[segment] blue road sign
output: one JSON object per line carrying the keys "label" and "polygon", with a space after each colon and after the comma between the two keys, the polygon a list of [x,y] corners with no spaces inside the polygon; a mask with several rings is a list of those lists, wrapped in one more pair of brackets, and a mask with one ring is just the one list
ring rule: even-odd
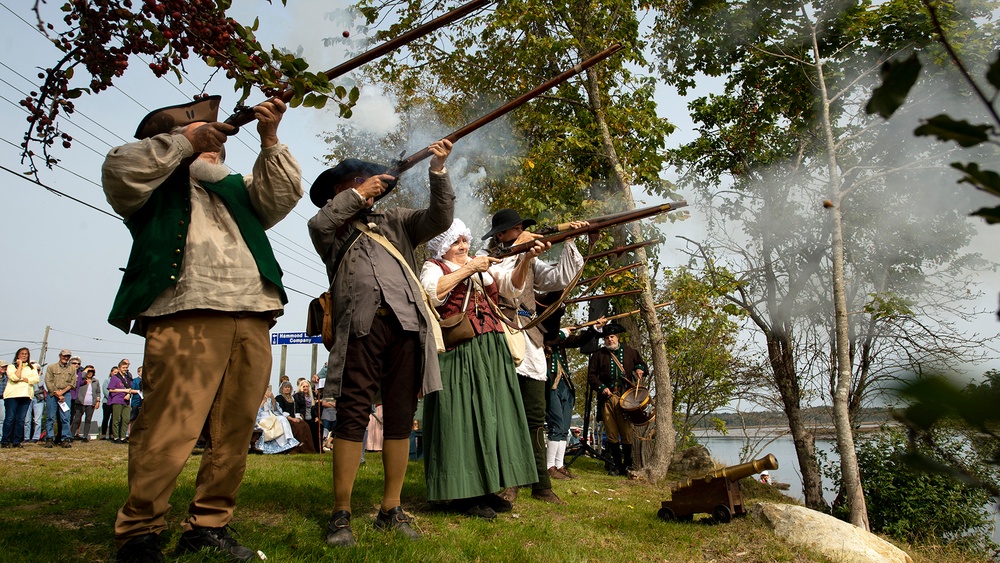
{"label": "blue road sign", "polygon": [[284,333],[271,333],[271,345],[304,344],[322,344],[322,336],[309,336],[304,332],[288,332]]}

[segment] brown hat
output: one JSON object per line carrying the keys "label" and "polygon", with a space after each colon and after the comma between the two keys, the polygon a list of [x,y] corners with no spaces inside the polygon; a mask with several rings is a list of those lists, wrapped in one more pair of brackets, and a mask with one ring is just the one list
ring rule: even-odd
{"label": "brown hat", "polygon": [[60,357],[65,356],[71,356],[72,354],[70,350],[68,349],[62,349],[59,354]]}
{"label": "brown hat", "polygon": [[160,108],[149,113],[142,119],[135,133],[135,138],[144,139],[160,134],[170,132],[173,128],[197,122],[214,122],[218,120],[218,111],[222,96],[216,95],[204,97],[188,103]]}

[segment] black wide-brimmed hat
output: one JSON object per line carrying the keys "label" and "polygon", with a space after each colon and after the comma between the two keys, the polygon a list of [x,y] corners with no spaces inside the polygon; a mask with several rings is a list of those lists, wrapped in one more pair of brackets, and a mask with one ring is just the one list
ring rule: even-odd
{"label": "black wide-brimmed hat", "polygon": [[214,122],[218,120],[218,111],[222,96],[215,95],[200,98],[188,103],[165,107],[152,111],[143,118],[138,126],[134,136],[138,139],[145,139],[163,133],[168,133],[174,128],[197,122]]}
{"label": "black wide-brimmed hat", "polygon": [[346,179],[363,176],[369,177],[384,173],[388,170],[387,166],[352,158],[344,160],[335,166],[322,172],[312,184],[309,195],[313,204],[321,208],[336,195],[335,188]]}
{"label": "black wide-brimmed hat", "polygon": [[610,322],[602,328],[601,337],[612,335],[615,334],[620,334],[628,331],[622,325],[612,322]]}
{"label": "black wide-brimmed hat", "polygon": [[495,213],[492,219],[492,229],[482,236],[482,240],[488,240],[499,232],[512,228],[520,224],[525,229],[536,224],[536,221],[532,219],[522,219],[517,211],[512,209],[502,209]]}

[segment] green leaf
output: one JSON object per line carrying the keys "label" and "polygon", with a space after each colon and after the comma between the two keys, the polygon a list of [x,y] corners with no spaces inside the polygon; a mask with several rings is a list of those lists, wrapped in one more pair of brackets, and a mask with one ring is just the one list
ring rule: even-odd
{"label": "green leaf", "polygon": [[360,93],[358,87],[353,87],[350,92],[349,101],[352,105],[357,103]]}
{"label": "green leaf", "polygon": [[967,175],[959,180],[959,183],[969,183],[980,189],[996,196],[1000,197],[1000,174],[989,170],[980,170],[978,163],[972,162],[964,165],[961,163],[951,163],[952,167],[965,173]]}
{"label": "green leaf", "polygon": [[1000,52],[998,52],[996,60],[990,65],[985,76],[991,85],[1000,91]]}
{"label": "green leaf", "polygon": [[326,104],[329,99],[327,96],[317,96],[314,102],[313,107],[317,109],[321,109],[325,107]]}
{"label": "green leaf", "polygon": [[990,208],[982,208],[970,214],[973,216],[978,216],[983,218],[989,224],[995,224],[1000,223],[1000,206]]}
{"label": "green leaf", "polygon": [[921,64],[915,53],[909,57],[901,61],[890,60],[883,64],[881,68],[882,85],[874,89],[871,98],[866,106],[866,114],[877,113],[887,120],[904,102],[910,90],[917,80],[921,68]]}
{"label": "green leaf", "polygon": [[70,99],[75,99],[80,97],[83,93],[89,91],[84,88],[75,88],[68,90],[65,94],[65,98]]}
{"label": "green leaf", "polygon": [[924,120],[924,124],[915,129],[914,133],[918,136],[934,136],[943,141],[953,140],[961,146],[966,148],[975,146],[988,140],[988,132],[993,128],[988,125],[974,125],[964,120],[955,120],[945,114],[940,114],[934,117]]}

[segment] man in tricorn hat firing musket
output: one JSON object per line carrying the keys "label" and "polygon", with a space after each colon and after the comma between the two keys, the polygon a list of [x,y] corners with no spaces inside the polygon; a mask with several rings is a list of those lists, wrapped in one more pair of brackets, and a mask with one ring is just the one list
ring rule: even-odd
{"label": "man in tricorn hat firing musket", "polygon": [[327,267],[333,306],[333,330],[324,397],[329,392],[338,402],[333,455],[334,506],[325,541],[331,546],[346,547],[357,545],[351,525],[351,497],[362,453],[362,442],[376,394],[380,393],[384,408],[383,495],[373,527],[417,539],[420,534],[410,526],[411,518],[401,507],[401,492],[409,457],[409,442],[419,391],[427,394],[441,390],[442,384],[430,309],[422,296],[423,289],[416,275],[415,248],[448,229],[452,223],[455,196],[444,164],[453,147],[445,138],[430,145],[430,202],[426,209],[370,209],[396,179],[384,165],[349,158],[320,174],[310,189],[310,199],[320,209],[307,225],[315,248]]}
{"label": "man in tricorn hat firing musket", "polygon": [[112,149],[105,160],[101,177],[108,202],[123,218],[133,238],[132,251],[108,321],[113,325],[145,336],[144,362],[144,404],[130,435],[128,471],[129,497],[116,516],[115,531],[118,561],[164,562],[160,534],[167,528],[165,517],[176,481],[200,436],[206,439],[195,488],[175,554],[214,548],[241,562],[258,557],[227,533],[246,464],[246,458],[259,404],[268,382],[272,363],[269,330],[287,301],[278,266],[265,232],[289,214],[303,194],[299,165],[276,135],[286,104],[276,98],[253,108],[262,145],[251,176],[233,175],[223,163],[225,140],[237,129],[217,121],[218,95],[151,112],[138,126],[137,141]]}

